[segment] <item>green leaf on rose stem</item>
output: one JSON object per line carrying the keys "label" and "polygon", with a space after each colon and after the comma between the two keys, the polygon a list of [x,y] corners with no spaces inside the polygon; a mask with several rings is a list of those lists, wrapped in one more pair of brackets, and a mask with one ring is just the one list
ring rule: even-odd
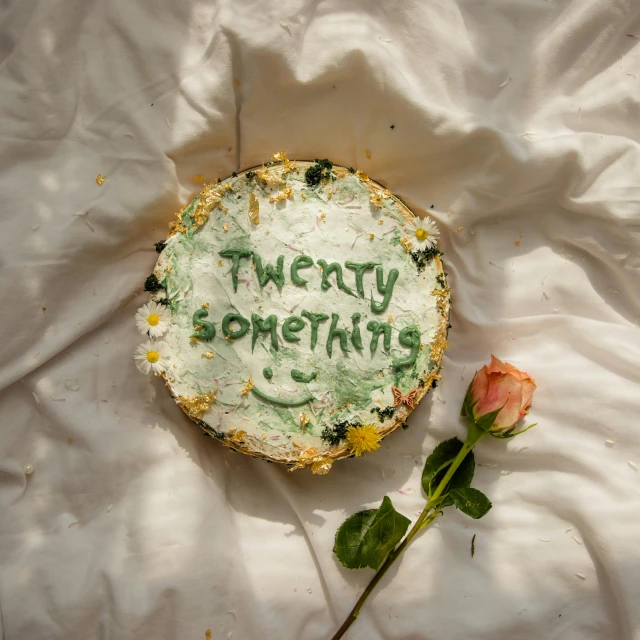
{"label": "green leaf on rose stem", "polygon": [[492,504],[486,495],[477,489],[469,488],[451,489],[450,496],[454,502],[457,508],[467,515],[475,519],[482,518],[491,509]]}
{"label": "green leaf on rose stem", "polygon": [[502,409],[506,405],[506,401],[504,405],[497,409],[482,416],[474,422],[476,425],[483,430],[488,432],[494,424],[496,418]]}
{"label": "green leaf on rose stem", "polygon": [[[422,485],[426,494],[430,496],[445,476],[448,468],[464,444],[459,439],[453,438],[438,444],[432,453],[427,459],[422,474]],[[445,495],[451,488],[462,488],[470,486],[474,474],[475,464],[473,452],[469,452],[454,474],[451,480],[441,495]],[[446,497],[441,506],[447,506],[453,503]]]}
{"label": "green leaf on rose stem", "polygon": [[410,520],[395,510],[390,499],[385,496],[379,509],[361,511],[347,518],[337,531],[333,551],[343,565],[351,569],[367,567],[377,569],[390,552],[394,549],[406,533]]}
{"label": "green leaf on rose stem", "polygon": [[512,438],[523,433],[536,426],[537,426],[537,422],[533,424],[528,426],[518,431],[514,432],[515,427],[513,427],[507,431],[503,433],[491,433],[492,436],[498,439],[507,439]]}

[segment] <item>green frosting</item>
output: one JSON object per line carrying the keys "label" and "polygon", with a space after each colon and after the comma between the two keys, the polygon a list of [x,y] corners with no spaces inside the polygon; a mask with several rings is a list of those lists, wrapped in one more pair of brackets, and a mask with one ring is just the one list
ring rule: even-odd
{"label": "green frosting", "polygon": [[277,351],[279,347],[276,330],[277,328],[277,317],[273,314],[269,316],[264,320],[256,314],[252,314],[251,318],[253,326],[252,341],[252,353],[253,351],[260,332],[270,332],[271,338],[271,345],[273,349]]}
{"label": "green frosting", "polygon": [[299,406],[307,403],[313,399],[313,396],[309,395],[295,400],[287,400],[282,398],[270,396],[264,393],[254,386],[253,385],[251,392],[259,398],[263,400],[280,406],[291,407]]}
{"label": "green frosting", "polygon": [[372,332],[372,337],[369,350],[374,351],[377,349],[379,337],[381,333],[384,333],[384,338],[383,342],[385,350],[389,350],[391,346],[391,326],[389,323],[372,320],[367,323],[367,329]]}
{"label": "green frosting", "polygon": [[216,334],[216,330],[214,324],[204,320],[204,318],[208,317],[208,310],[205,308],[199,308],[193,315],[192,323],[194,327],[201,325],[202,327],[195,332],[191,337],[192,337],[205,341],[213,339]]}
{"label": "green frosting", "polygon": [[315,314],[304,310],[301,313],[301,315],[309,320],[311,324],[311,349],[313,350],[317,344],[318,328],[319,322],[326,320],[330,317],[326,314],[322,313]]}
{"label": "green frosting", "polygon": [[361,335],[360,328],[358,324],[361,318],[361,313],[353,313],[352,316],[352,324],[351,341],[353,345],[356,349],[361,349],[363,348]]}
{"label": "green frosting", "polygon": [[253,253],[253,257],[260,286],[263,287],[272,279],[277,287],[282,287],[284,284],[284,255],[277,256],[277,266],[274,268],[272,264],[267,264],[263,269],[262,259],[257,253]]}
{"label": "green frosting", "polygon": [[376,281],[378,293],[382,294],[384,297],[382,303],[376,303],[373,298],[373,293],[371,296],[371,310],[375,313],[383,313],[388,307],[393,291],[395,283],[399,275],[399,270],[394,268],[390,270],[386,284],[384,282],[382,267],[376,267]]}
{"label": "green frosting", "polygon": [[329,275],[334,272],[336,273],[336,280],[338,288],[355,297],[355,294],[348,286],[344,284],[342,273],[342,267],[338,262],[333,262],[329,264],[323,259],[319,259],[316,263],[322,267],[322,276],[321,287],[323,291],[328,289],[332,286],[328,279]]}
{"label": "green frosting", "polygon": [[[248,332],[250,325],[249,321],[240,314],[238,313],[230,313],[225,315],[222,321],[222,330],[225,336],[229,337],[232,339],[237,339],[243,337]],[[233,322],[239,322],[240,328],[235,331],[231,329],[230,324]]]}
{"label": "green frosting", "polygon": [[347,344],[348,337],[346,330],[337,328],[337,324],[339,320],[339,314],[335,313],[332,313],[332,321],[329,332],[326,345],[327,352],[330,358],[332,357],[333,341],[335,336],[339,337],[340,345],[341,349],[345,352],[349,351]]}
{"label": "green frosting", "polygon": [[251,257],[252,251],[236,249],[227,249],[219,252],[219,255],[225,258],[230,258],[232,261],[232,269],[231,273],[234,292],[237,292],[239,263],[241,258]]}
{"label": "green frosting", "polygon": [[307,375],[296,369],[292,369],[290,373],[293,380],[297,382],[304,383],[308,383],[314,380],[317,376],[317,371]]}
{"label": "green frosting", "polygon": [[298,286],[304,286],[308,281],[302,278],[298,274],[298,270],[300,269],[312,267],[314,263],[313,259],[311,257],[304,255],[300,255],[295,257],[292,263],[290,270],[291,279],[294,284]]}
{"label": "green frosting", "polygon": [[294,334],[303,329],[307,324],[298,316],[293,315],[289,317],[284,321],[282,331],[283,338],[288,342],[296,342],[300,341],[300,337]]}
{"label": "green frosting", "polygon": [[411,352],[407,357],[397,359],[392,362],[392,367],[399,368],[412,366],[415,362],[420,349],[421,339],[421,333],[419,327],[415,325],[411,325],[401,329],[399,336],[399,343],[403,346],[411,348]]}
{"label": "green frosting", "polygon": [[263,369],[263,376],[268,380],[272,379],[273,375],[272,369],[269,367],[267,367]]}
{"label": "green frosting", "polygon": [[355,263],[356,262],[347,261],[345,263],[345,267],[355,271],[356,284],[356,288],[361,298],[365,296],[364,291],[363,279],[365,271],[371,270],[379,264],[375,262]]}

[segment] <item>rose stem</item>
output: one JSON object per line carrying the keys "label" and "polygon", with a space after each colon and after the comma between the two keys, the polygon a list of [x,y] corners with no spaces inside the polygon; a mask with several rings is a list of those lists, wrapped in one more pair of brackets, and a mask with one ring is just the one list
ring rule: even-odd
{"label": "rose stem", "polygon": [[[460,451],[449,467],[444,477],[429,500],[412,528],[399,545],[390,553],[369,584],[342,625],[331,640],[339,640],[356,620],[363,605],[376,586],[396,560],[410,544],[415,536],[420,530],[433,522],[440,512],[436,507],[441,503],[440,497],[455,472],[466,456],[480,439],[485,436],[486,432],[478,427],[473,423],[469,423],[467,438]],[[434,509],[434,513],[429,514]]]}

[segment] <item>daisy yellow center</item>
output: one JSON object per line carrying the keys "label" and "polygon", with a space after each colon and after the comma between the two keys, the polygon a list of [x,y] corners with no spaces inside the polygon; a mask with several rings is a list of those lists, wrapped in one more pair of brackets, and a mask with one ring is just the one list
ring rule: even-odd
{"label": "daisy yellow center", "polygon": [[429,234],[428,233],[425,229],[417,229],[415,234],[417,239],[422,242],[423,241],[427,239]]}
{"label": "daisy yellow center", "polygon": [[147,352],[146,357],[149,363],[154,363],[158,362],[159,358],[159,352],[155,351],[152,350]]}
{"label": "daisy yellow center", "polygon": [[156,326],[159,323],[160,319],[158,315],[153,313],[148,316],[148,324],[152,326]]}

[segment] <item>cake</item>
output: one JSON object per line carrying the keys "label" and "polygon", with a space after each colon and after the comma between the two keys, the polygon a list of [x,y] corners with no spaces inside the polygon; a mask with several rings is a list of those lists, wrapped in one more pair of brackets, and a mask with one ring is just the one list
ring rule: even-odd
{"label": "cake", "polygon": [[309,466],[314,473],[326,473],[336,459],[376,450],[382,438],[404,423],[417,404],[437,381],[448,329],[449,293],[436,241],[439,232],[431,218],[416,218],[403,202],[362,172],[334,165],[327,160],[293,162],[281,151],[268,163],[206,186],[177,216],[166,239],[155,245],[160,257],[145,284],[151,300],[137,312],[137,325],[149,338],[134,355],[141,371],[161,375],[179,407],[207,433],[235,450],[299,468]]}

